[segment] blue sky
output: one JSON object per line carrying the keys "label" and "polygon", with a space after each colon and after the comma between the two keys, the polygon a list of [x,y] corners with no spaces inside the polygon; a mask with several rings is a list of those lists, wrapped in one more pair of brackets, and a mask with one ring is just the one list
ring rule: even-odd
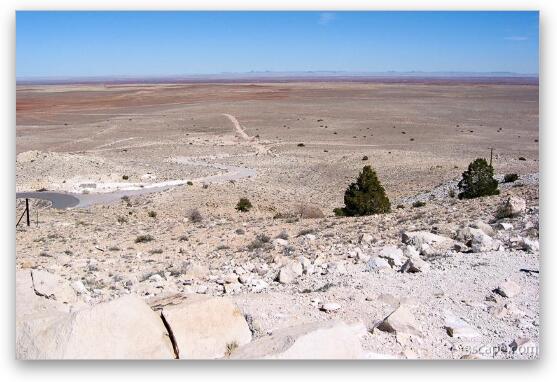
{"label": "blue sky", "polygon": [[507,72],[538,74],[538,12],[22,12],[16,15],[16,69],[18,78],[38,76],[55,77],[104,76],[156,76],[261,71],[320,71],[325,70],[359,72],[408,71]]}

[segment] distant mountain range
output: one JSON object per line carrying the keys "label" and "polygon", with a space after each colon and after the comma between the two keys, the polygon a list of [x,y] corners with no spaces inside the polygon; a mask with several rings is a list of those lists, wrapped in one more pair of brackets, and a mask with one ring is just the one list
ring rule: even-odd
{"label": "distant mountain range", "polygon": [[234,82],[316,82],[320,81],[349,82],[381,82],[398,83],[441,82],[461,82],[535,84],[539,81],[538,74],[526,74],[507,72],[424,72],[417,71],[405,72],[390,71],[386,72],[356,72],[334,71],[303,71],[289,72],[254,71],[243,73],[194,74],[166,76],[122,76],[40,77],[17,77],[15,82],[19,85],[40,84],[84,84],[107,83],[115,84],[148,83],[193,83],[214,82],[219,83]]}

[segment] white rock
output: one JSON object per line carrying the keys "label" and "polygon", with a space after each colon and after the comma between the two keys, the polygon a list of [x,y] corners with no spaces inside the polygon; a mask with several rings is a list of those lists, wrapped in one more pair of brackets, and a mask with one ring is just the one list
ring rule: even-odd
{"label": "white rock", "polygon": [[399,248],[395,246],[384,246],[379,253],[379,257],[387,259],[387,260],[392,268],[394,266],[399,267],[403,265],[406,259],[403,255],[403,251]]}
{"label": "white rock", "polygon": [[512,196],[503,201],[502,203],[498,208],[496,214],[497,218],[507,218],[514,217],[520,215],[525,212],[526,208],[526,201],[522,198]]}
{"label": "white rock", "polygon": [[470,227],[474,228],[479,229],[489,236],[492,237],[495,235],[495,231],[493,229],[490,225],[485,223],[481,221],[477,221],[470,224]]}
{"label": "white rock", "polygon": [[373,271],[378,271],[391,270],[391,268],[387,260],[376,256],[375,257],[371,257],[368,261],[366,265],[366,270],[370,272]]}
{"label": "white rock", "polygon": [[426,272],[430,270],[430,264],[418,257],[415,257],[408,259],[405,264],[401,267],[401,272],[408,272],[413,273],[422,272]]}
{"label": "white rock", "polygon": [[45,271],[33,270],[31,272],[31,276],[35,292],[39,295],[65,303],[72,303],[78,301],[75,292],[68,282],[57,275]]}
{"label": "white rock", "polygon": [[449,238],[431,233],[427,231],[407,231],[402,234],[402,241],[406,244],[412,245],[422,254],[427,255],[444,252],[452,248],[454,241]]}
{"label": "white rock", "polygon": [[497,224],[497,228],[501,229],[506,231],[511,230],[514,228],[512,224],[503,222],[501,222]]}
{"label": "white rock", "polygon": [[81,280],[78,280],[73,282],[69,285],[74,289],[75,292],[79,294],[83,294],[87,293],[87,289],[86,288]]}
{"label": "white rock", "polygon": [[16,328],[16,355],[18,359],[170,359],[175,358],[174,351],[166,330],[161,319],[142,299],[130,295],[105,303],[98,304],[91,308],[75,312],[52,319],[36,319],[19,322]]}
{"label": "white rock", "polygon": [[360,235],[359,242],[362,244],[370,244],[372,243],[374,239],[372,235],[368,233],[364,233]]}
{"label": "white rock", "polygon": [[292,282],[298,277],[303,274],[303,267],[301,263],[297,261],[291,261],[285,265],[280,269],[278,277],[278,281],[283,284],[287,284]]}
{"label": "white rock", "polygon": [[528,239],[530,238],[525,237],[520,240],[520,245],[522,249],[527,251],[531,253],[538,252],[539,250],[539,244],[538,240]]}
{"label": "white rock", "polygon": [[457,338],[474,338],[480,336],[476,329],[475,329],[469,324],[449,311],[445,311],[445,328],[449,336]]}
{"label": "white rock", "polygon": [[417,336],[421,336],[421,331],[413,315],[408,306],[403,304],[396,309],[379,324],[377,328],[382,331],[391,333]]}
{"label": "white rock", "polygon": [[341,304],[329,302],[331,303],[325,303],[321,305],[320,310],[324,311],[328,313],[333,312],[340,310],[341,306],[339,305]]}
{"label": "white rock", "polygon": [[275,248],[282,247],[287,247],[289,244],[288,240],[283,239],[279,238],[272,240],[272,243]]}
{"label": "white rock", "polygon": [[406,245],[403,249],[403,255],[408,258],[415,258],[419,257],[419,253],[417,249],[414,246],[410,245]]}
{"label": "white rock", "polygon": [[367,333],[366,327],[361,323],[349,325],[342,322],[332,321],[327,321],[286,328],[274,331],[270,336],[263,337],[247,345],[237,349],[230,358],[235,359],[357,359],[366,358],[361,346],[360,338]]}
{"label": "white rock", "polygon": [[499,241],[493,239],[478,228],[467,227],[460,230],[457,235],[457,239],[461,241],[471,248],[472,252],[476,253],[481,252],[493,251],[499,249],[500,245]]}
{"label": "white rock", "polygon": [[243,346],[251,341],[251,332],[245,319],[238,307],[230,301],[224,298],[211,298],[192,295],[181,304],[168,306],[163,309],[162,314],[173,332],[181,359],[212,359],[224,356],[227,350],[227,346],[234,343],[238,346]]}
{"label": "white rock", "polygon": [[506,280],[498,286],[495,291],[500,295],[504,297],[511,298],[512,298],[519,294],[521,290],[521,287],[516,283],[510,280]]}

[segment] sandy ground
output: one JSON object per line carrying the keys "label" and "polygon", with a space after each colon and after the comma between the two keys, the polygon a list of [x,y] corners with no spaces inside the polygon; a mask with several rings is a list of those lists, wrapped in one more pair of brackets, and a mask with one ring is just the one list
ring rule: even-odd
{"label": "sandy ground", "polygon": [[[539,276],[519,269],[539,269],[538,251],[528,252],[516,244],[523,236],[537,239],[538,189],[538,87],[533,85],[286,83],[280,84],[110,85],[21,86],[17,89],[16,191],[66,191],[88,195],[165,184],[180,184],[168,190],[78,209],[56,210],[39,201],[32,201],[34,225],[17,229],[17,268],[45,269],[71,281],[82,280],[88,289],[85,299],[92,305],[131,292],[148,298],[170,293],[228,294],[259,323],[260,335],[296,323],[335,318],[365,322],[371,332],[361,341],[366,351],[402,358],[459,358],[478,346],[496,347],[522,336],[539,341]],[[401,246],[401,231],[435,230],[452,239],[461,228],[476,220],[492,224],[503,249],[478,253],[454,252],[432,260],[430,273],[370,273],[348,254],[357,247],[373,255],[386,245]],[[342,206],[343,191],[366,163],[374,166],[393,204],[406,207],[384,216],[340,219],[333,217],[333,208]],[[496,174],[517,173],[522,187],[503,186],[501,196],[461,202],[447,195],[442,185],[454,184],[471,159],[489,156],[491,147]],[[385,317],[402,298],[410,303],[425,336],[410,343],[373,329],[374,322]],[[330,262],[346,264],[347,272],[304,275],[292,284],[283,285],[273,280],[283,263],[302,255],[314,262],[321,256]],[[510,194],[526,199],[528,212],[512,221],[512,231],[497,230],[494,214],[498,204]],[[443,327],[443,313],[448,309],[466,319],[482,334],[471,343],[450,338]],[[250,271],[269,285],[261,291],[247,284],[227,288],[220,280],[250,262]],[[511,302],[491,292],[507,277],[521,285],[521,294]],[[270,243],[250,249],[257,235],[264,234],[273,239],[284,231],[289,242],[287,251]],[[192,281],[180,272],[184,263],[203,264],[210,274]],[[319,219],[298,219],[299,206],[318,207],[326,217]],[[320,311],[311,299],[339,302],[342,311],[332,314]],[[234,209],[240,197],[248,197],[254,206],[247,214]],[[443,189],[428,196],[425,208],[410,207],[417,195]],[[521,358],[513,352],[497,352],[487,358]],[[507,306],[514,313],[494,318],[494,309]],[[374,237],[373,244],[361,245],[360,234],[368,232]],[[192,209],[199,210],[204,220],[196,223],[189,219]],[[142,233],[154,236],[153,242],[135,243]],[[149,279],[155,272],[161,274],[164,281]],[[303,230],[314,232],[308,240]],[[16,217],[23,211],[19,202]]]}

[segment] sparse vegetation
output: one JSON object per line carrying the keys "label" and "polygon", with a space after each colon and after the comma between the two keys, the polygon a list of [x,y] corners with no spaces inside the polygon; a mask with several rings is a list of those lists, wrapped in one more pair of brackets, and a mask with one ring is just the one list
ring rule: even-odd
{"label": "sparse vegetation", "polygon": [[118,216],[117,218],[117,222],[121,224],[127,223],[128,221],[128,219],[124,216]]}
{"label": "sparse vegetation", "polygon": [[128,180],[129,178],[129,176],[127,175],[123,175],[122,178],[124,180]]}
{"label": "sparse vegetation", "polygon": [[200,213],[198,209],[193,209],[189,211],[188,218],[192,223],[199,223],[203,221],[203,217],[201,213]]}
{"label": "sparse vegetation", "polygon": [[509,173],[511,174],[505,174],[504,177],[503,182],[506,183],[510,183],[514,182],[519,179],[518,174],[514,173]]}
{"label": "sparse vegetation", "polygon": [[236,210],[243,212],[248,212],[252,207],[252,205],[248,198],[241,198],[238,202],[235,208],[236,208]]}
{"label": "sparse vegetation", "polygon": [[390,202],[383,187],[378,179],[376,172],[369,166],[364,166],[355,183],[350,184],[344,195],[345,208],[336,208],[334,211],[337,216],[363,216],[390,212],[391,208]]}
{"label": "sparse vegetation", "polygon": [[157,212],[152,210],[148,212],[148,216],[152,218],[156,218],[157,216]]}
{"label": "sparse vegetation", "polygon": [[296,146],[301,147],[305,147],[305,144],[304,143],[300,143]]}
{"label": "sparse vegetation", "polygon": [[227,342],[225,356],[228,357],[230,357],[234,351],[234,350],[238,348],[239,344],[235,341],[229,343],[228,344]]}
{"label": "sparse vegetation", "polygon": [[193,184],[193,182],[191,181],[187,181],[186,184],[190,186],[194,185]]}
{"label": "sparse vegetation", "polygon": [[148,252],[151,254],[162,254],[163,252],[163,250],[159,248],[155,249],[153,249]]}
{"label": "sparse vegetation", "polygon": [[283,231],[277,235],[276,238],[282,239],[284,240],[288,240],[289,236],[287,232],[285,231]]}
{"label": "sparse vegetation", "polygon": [[150,242],[154,240],[154,238],[152,235],[146,234],[144,235],[140,235],[136,237],[135,242],[136,243],[143,243]]}
{"label": "sparse vegetation", "polygon": [[426,205],[426,202],[422,201],[416,201],[412,203],[412,205],[414,208],[418,208],[422,207]]}
{"label": "sparse vegetation", "polygon": [[299,205],[296,210],[296,215],[302,218],[310,219],[323,218],[325,217],[324,213],[317,207],[316,206],[300,205]]}
{"label": "sparse vegetation", "polygon": [[498,182],[494,177],[494,170],[492,166],[488,164],[486,160],[482,158],[478,158],[468,165],[468,169],[462,174],[462,178],[458,185],[458,186],[461,191],[458,195],[459,199],[468,199],[492,195],[499,195]]}
{"label": "sparse vegetation", "polygon": [[369,159],[367,155],[365,155],[362,157],[362,161],[367,161]]}
{"label": "sparse vegetation", "polygon": [[268,236],[264,234],[258,234],[252,242],[248,244],[247,249],[251,251],[265,247],[269,242],[270,240],[269,236]]}

